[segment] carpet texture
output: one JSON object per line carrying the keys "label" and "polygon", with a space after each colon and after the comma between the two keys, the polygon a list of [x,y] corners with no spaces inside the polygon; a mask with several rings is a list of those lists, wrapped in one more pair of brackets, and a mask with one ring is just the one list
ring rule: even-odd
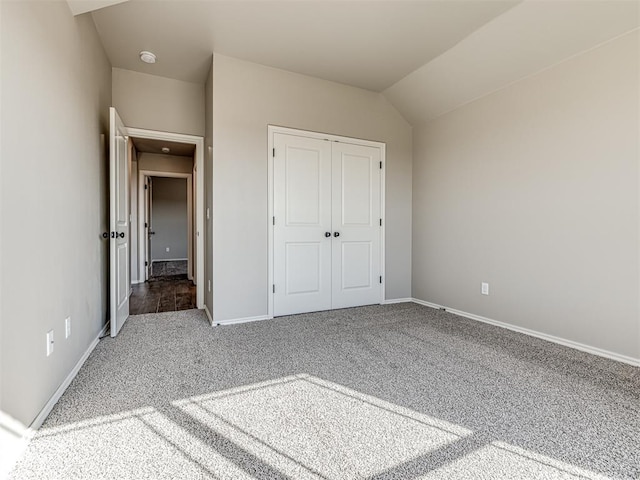
{"label": "carpet texture", "polygon": [[397,304],[307,314],[254,323],[211,328],[203,312],[196,310],[130,317],[117,339],[103,338],[29,446],[10,479],[250,479],[513,479],[640,478],[640,369],[415,304]]}

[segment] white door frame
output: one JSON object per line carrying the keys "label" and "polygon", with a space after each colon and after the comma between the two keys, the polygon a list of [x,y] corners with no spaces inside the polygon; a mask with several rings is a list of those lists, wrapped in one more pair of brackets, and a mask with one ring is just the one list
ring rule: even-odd
{"label": "white door frame", "polygon": [[[196,256],[194,282],[196,285],[196,305],[198,309],[204,308],[204,205],[204,178],[203,174],[204,170],[204,138],[199,136],[165,132],[143,129],[128,127],[127,130],[129,136],[137,138],[160,140],[182,143],[191,144],[195,146],[194,163],[194,170],[196,174],[195,191],[196,189],[195,208],[195,225],[196,245],[195,258]],[[153,172],[153,175],[158,176],[158,172]],[[144,266],[144,259],[141,264]]]}
{"label": "white door frame", "polygon": [[385,271],[385,238],[386,216],[385,203],[386,183],[385,179],[386,163],[386,143],[328,134],[272,125],[268,125],[268,218],[268,267],[267,271],[268,291],[268,317],[273,319],[274,305],[274,294],[273,290],[274,280],[274,230],[273,226],[274,210],[274,135],[278,133],[337,142],[381,148],[381,159],[382,163],[380,196],[381,202],[380,214],[382,219],[380,246],[380,271],[382,279],[380,304],[384,302],[386,296],[385,291],[386,280]]}
{"label": "white door frame", "polygon": [[[166,172],[147,170],[139,170],[138,175],[138,203],[142,198],[142,203],[146,203],[146,198],[144,189],[147,177],[179,178],[187,180],[187,225],[188,233],[187,237],[188,265],[187,271],[189,280],[193,280],[193,252],[193,187],[192,174],[182,173]],[[139,241],[138,246],[139,252],[144,252],[139,261],[139,267],[147,267],[143,264],[150,253],[146,251],[148,242],[139,236],[145,234],[144,218],[138,221],[138,229]],[[146,205],[139,205],[138,210],[138,219],[140,215],[144,215]],[[144,281],[148,280],[148,270],[145,268]],[[152,202],[151,197],[148,202]]]}

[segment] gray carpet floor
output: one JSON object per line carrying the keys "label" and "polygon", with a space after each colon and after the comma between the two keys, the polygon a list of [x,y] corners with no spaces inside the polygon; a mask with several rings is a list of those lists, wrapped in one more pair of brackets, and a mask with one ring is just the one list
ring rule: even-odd
{"label": "gray carpet floor", "polygon": [[14,479],[238,479],[511,479],[640,478],[640,369],[414,304],[397,304],[308,314],[232,326],[211,328],[201,310],[132,316],[116,339],[103,338],[45,423],[10,476]]}

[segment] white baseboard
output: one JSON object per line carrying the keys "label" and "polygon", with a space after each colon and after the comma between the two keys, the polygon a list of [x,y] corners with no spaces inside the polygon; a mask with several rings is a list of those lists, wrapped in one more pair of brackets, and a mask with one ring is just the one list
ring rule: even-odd
{"label": "white baseboard", "polygon": [[635,366],[640,366],[640,359],[635,358],[613,352],[555,336],[522,327],[517,326],[466,312],[414,298],[412,302],[425,306],[437,309],[444,309],[448,312],[459,316],[489,324],[531,336],[538,338],[595,355]]}
{"label": "white baseboard", "polygon": [[170,258],[168,259],[158,259],[152,260],[152,263],[156,262],[160,262],[179,261],[188,261],[188,258]]}
{"label": "white baseboard", "polygon": [[133,280],[132,279],[131,284],[141,284],[145,282],[144,280]]}
{"label": "white baseboard", "polygon": [[77,363],[58,388],[28,428],[35,431],[40,428],[52,409],[76,376],[80,369],[99,342],[99,339],[105,335],[109,327],[109,323],[107,323],[95,339],[91,343]]}
{"label": "white baseboard", "polygon": [[447,308],[436,304],[413,298],[412,301],[413,302],[418,304],[436,309],[442,309]]}
{"label": "white baseboard", "polygon": [[25,426],[20,422],[2,411],[0,411],[0,452],[3,452],[0,456],[0,479],[6,479],[26,449],[30,440],[36,431]]}
{"label": "white baseboard", "polygon": [[30,440],[43,423],[57,402],[66,390],[98,343],[100,338],[106,335],[110,328],[109,321],[91,343],[80,359],[36,417],[31,424],[27,427],[22,424],[5,413],[0,410],[0,443],[3,454],[0,463],[0,479],[5,478],[9,473],[26,448]]}
{"label": "white baseboard", "polygon": [[407,303],[412,302],[415,300],[412,298],[398,298],[396,299],[385,299],[382,303],[381,301],[381,305],[385,305],[403,303]]}
{"label": "white baseboard", "polygon": [[210,323],[213,327],[214,324],[213,321],[213,318],[210,311],[209,310],[207,305],[205,303],[204,308],[205,312],[208,318]]}
{"label": "white baseboard", "polygon": [[213,324],[216,326],[220,326],[236,324],[251,322],[257,321],[270,320],[274,318],[271,316],[266,315],[262,316],[248,317],[218,321]]}

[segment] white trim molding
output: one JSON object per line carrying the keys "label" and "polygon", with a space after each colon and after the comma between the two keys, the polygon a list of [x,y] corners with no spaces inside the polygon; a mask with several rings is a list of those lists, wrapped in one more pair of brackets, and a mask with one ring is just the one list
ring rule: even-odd
{"label": "white trim molding", "polygon": [[[138,170],[138,247],[139,271],[145,273],[141,276],[146,282],[148,271],[145,264],[146,258],[150,256],[147,246],[146,222],[147,196],[145,192],[145,185],[147,185],[148,177],[156,177],[186,179],[187,191],[187,244],[188,258],[150,260],[152,264],[157,261],[178,261],[187,260],[188,264],[187,269],[189,280],[193,280],[194,264],[193,260],[194,256],[193,241],[194,232],[193,221],[194,198],[193,197],[193,181],[191,173],[179,173],[150,170]],[[195,265],[196,272],[205,266]],[[147,200],[151,203],[151,197]]]}
{"label": "white trim molding", "polygon": [[268,301],[266,318],[273,318],[274,310],[274,294],[273,290],[274,278],[274,229],[272,219],[274,215],[274,158],[273,154],[274,144],[274,137],[277,133],[338,142],[372,147],[380,149],[381,159],[380,194],[380,214],[382,222],[380,230],[380,274],[382,279],[380,293],[380,304],[385,303],[386,287],[386,247],[385,243],[386,233],[386,143],[318,132],[273,125],[267,125],[268,138],[267,161],[268,168],[267,229],[267,252],[268,256],[267,265],[267,297]]}
{"label": "white trim molding", "polygon": [[110,323],[107,322],[85,351],[73,368],[28,427],[24,426],[22,423],[14,419],[4,412],[0,411],[0,428],[2,431],[0,437],[0,443],[3,453],[8,452],[7,458],[3,455],[0,462],[0,479],[3,479],[11,470],[33,436],[42,425],[54,407],[66,390],[97,345],[102,337],[107,336],[110,329]]}
{"label": "white trim molding", "polygon": [[[204,259],[205,255],[204,238],[204,145],[204,138],[200,136],[150,130],[131,127],[126,127],[127,133],[130,137],[157,140],[162,140],[195,145],[194,162],[194,170],[196,175],[195,182],[192,181],[188,182],[191,188],[195,188],[195,228],[193,233],[196,235],[196,240],[195,257],[196,261],[194,282],[196,285],[196,306],[201,310],[204,306]],[[160,176],[158,172],[154,172],[154,176]]]}
{"label": "white trim molding", "polygon": [[414,299],[412,298],[398,298],[396,299],[385,299],[382,303],[381,301],[381,305],[386,305],[404,303],[410,303],[414,301]]}
{"label": "white trim molding", "polygon": [[2,454],[0,457],[0,479],[5,479],[12,470],[26,449],[29,442],[35,433],[35,430],[25,426],[19,421],[4,412],[0,410],[0,450]]}
{"label": "white trim molding", "polygon": [[221,326],[253,322],[273,319],[273,317],[268,315],[263,316],[245,317],[243,318],[231,319],[219,321],[216,321],[212,324],[215,326]]}
{"label": "white trim molding", "polygon": [[414,303],[436,309],[442,309],[450,313],[463,317],[531,336],[598,356],[640,367],[640,359],[635,358],[613,352],[555,336],[522,327],[517,326],[478,315],[436,304],[419,299],[413,298]]}
{"label": "white trim molding", "polygon": [[83,365],[95,348],[99,342],[100,338],[107,334],[104,327],[95,339],[94,339],[68,375],[61,384],[31,424],[29,428],[35,431],[41,427],[47,417],[50,413],[57,402],[60,399]]}

